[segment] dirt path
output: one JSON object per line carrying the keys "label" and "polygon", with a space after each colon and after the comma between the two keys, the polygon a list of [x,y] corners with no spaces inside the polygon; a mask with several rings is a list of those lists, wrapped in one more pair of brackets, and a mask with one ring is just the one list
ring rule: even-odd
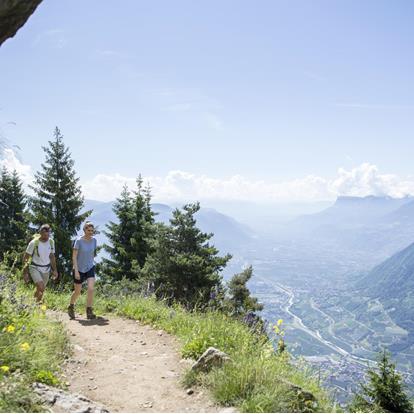
{"label": "dirt path", "polygon": [[89,321],[82,317],[70,321],[66,314],[58,314],[57,318],[63,321],[67,328],[74,347],[74,354],[65,367],[65,373],[69,386],[69,391],[82,394],[94,401],[105,406],[112,412],[223,412],[228,411],[214,405],[204,391],[195,389],[191,396],[187,392],[179,383],[186,364],[180,359],[177,341],[171,336],[165,333],[131,320],[112,317]]}

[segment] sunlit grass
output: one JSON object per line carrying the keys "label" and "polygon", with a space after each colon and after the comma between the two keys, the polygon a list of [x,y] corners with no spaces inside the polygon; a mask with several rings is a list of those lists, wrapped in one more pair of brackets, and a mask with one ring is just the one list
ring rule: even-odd
{"label": "sunlit grass", "polygon": [[31,386],[33,382],[41,382],[53,385],[59,385],[60,366],[68,352],[66,335],[61,324],[46,317],[46,306],[41,307],[33,302],[32,293],[23,288],[6,269],[0,269],[0,407],[0,412],[40,412],[45,411],[33,393]]}
{"label": "sunlit grass", "polygon": [[[112,287],[102,286],[98,288],[94,308],[98,314],[112,313],[136,320],[175,335],[180,340],[182,357],[196,359],[211,346],[216,347],[230,356],[231,361],[219,369],[214,369],[208,374],[188,372],[183,382],[188,386],[197,383],[208,388],[217,403],[226,406],[235,406],[243,412],[329,412],[338,411],[327,391],[320,387],[317,379],[311,372],[299,369],[291,364],[289,355],[285,352],[280,355],[276,353],[267,337],[255,334],[244,324],[218,311],[196,312],[188,312],[179,306],[169,307],[163,302],[155,299],[142,297],[139,293],[122,287],[122,283]],[[63,310],[68,306],[70,293],[48,293],[47,298],[48,306]],[[85,305],[83,296],[77,306],[81,312]],[[295,385],[306,392],[301,394],[294,390]],[[275,321],[275,326],[280,327],[283,321]],[[315,399],[307,398],[311,393]]]}

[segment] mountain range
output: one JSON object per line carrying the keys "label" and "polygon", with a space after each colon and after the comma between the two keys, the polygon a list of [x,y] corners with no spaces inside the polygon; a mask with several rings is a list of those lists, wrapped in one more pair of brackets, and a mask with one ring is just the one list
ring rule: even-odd
{"label": "mountain range", "polygon": [[339,197],[332,206],[316,214],[302,216],[292,221],[284,231],[296,238],[311,238],[314,242],[321,241],[328,241],[340,248],[351,250],[357,250],[373,257],[380,261],[390,256],[414,242],[414,197],[397,198],[368,196],[363,198],[355,197]]}
{"label": "mountain range", "polygon": [[[221,213],[214,209],[210,208],[201,208],[195,216],[197,220],[197,224],[202,231],[208,233],[213,233],[212,243],[219,249],[222,254],[229,252],[238,251],[255,240],[256,236],[254,232],[247,226],[237,221],[231,217]],[[111,221],[116,222],[117,218],[113,210],[114,201],[108,202],[104,202],[93,200],[85,200],[84,210],[93,210],[92,214],[89,218],[97,227],[100,232],[97,237],[99,243],[105,243],[107,240],[102,231],[105,230],[105,226]],[[173,214],[174,208],[166,204],[152,203],[152,209],[156,214],[155,221],[168,224]]]}

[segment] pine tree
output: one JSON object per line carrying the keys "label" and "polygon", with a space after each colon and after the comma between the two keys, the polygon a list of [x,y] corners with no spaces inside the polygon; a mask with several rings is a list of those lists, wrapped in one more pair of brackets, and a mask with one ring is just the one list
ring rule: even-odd
{"label": "pine tree", "polygon": [[84,203],[80,185],[74,169],[74,162],[68,149],[64,144],[60,130],[56,127],[54,133],[54,140],[48,142],[48,147],[42,147],[46,155],[46,160],[41,166],[41,171],[36,173],[34,183],[31,187],[36,195],[31,200],[32,220],[33,224],[38,225],[45,223],[51,224],[55,245],[58,271],[67,281],[71,272],[72,239],[77,233],[83,221],[90,215],[91,211],[80,213]]}
{"label": "pine tree", "polygon": [[105,250],[109,253],[110,258],[104,258],[100,269],[107,279],[112,280],[118,280],[125,278],[132,280],[136,280],[141,278],[141,270],[145,264],[147,257],[151,251],[152,238],[154,237],[154,213],[151,207],[151,191],[149,186],[144,188],[141,174],[137,179],[137,190],[131,194],[127,186],[124,186],[121,196],[117,200],[114,206],[113,210],[118,219],[117,223],[111,222],[107,225],[107,230],[105,233],[111,243],[104,246]]}
{"label": "pine tree", "polygon": [[102,232],[108,237],[110,243],[104,245],[104,249],[109,253],[109,258],[103,258],[100,267],[100,271],[103,275],[105,279],[112,280],[120,280],[124,277],[131,278],[132,270],[132,262],[128,251],[134,231],[134,223],[133,200],[127,186],[125,185],[121,194],[114,204],[113,210],[119,222],[110,222],[107,226],[107,231]]}
{"label": "pine tree", "polygon": [[263,309],[263,305],[259,303],[257,298],[251,296],[247,284],[253,274],[253,269],[251,265],[242,272],[233,276],[228,283],[228,295],[229,293],[228,305],[232,314],[238,317],[243,316],[250,312],[254,313]]}
{"label": "pine tree", "polygon": [[210,295],[222,284],[220,273],[230,259],[230,254],[223,257],[218,256],[218,251],[214,246],[210,245],[209,241],[213,235],[204,233],[197,228],[194,216],[200,209],[199,203],[185,205],[183,210],[176,209],[173,213],[173,217],[170,221],[170,226],[159,225],[154,250],[147,260],[144,271],[147,280],[153,285],[158,297],[165,298],[171,302],[176,301],[181,303],[190,308],[207,305],[210,299]]}
{"label": "pine tree", "polygon": [[5,252],[21,253],[27,240],[28,228],[28,216],[26,210],[27,201],[20,178],[16,170],[10,174],[4,167],[0,174],[0,260],[3,260]]}
{"label": "pine tree", "polygon": [[369,380],[369,384],[361,384],[362,392],[356,395],[349,408],[353,412],[367,411],[386,412],[412,412],[413,406],[404,390],[404,385],[401,375],[396,371],[395,364],[390,361],[390,354],[384,350],[379,356],[377,365],[377,369],[369,369],[367,373]]}
{"label": "pine tree", "polygon": [[154,220],[155,214],[151,207],[151,188],[148,186],[144,188],[141,174],[137,179],[137,189],[134,193],[133,202],[134,224],[134,230],[131,241],[131,249],[132,263],[134,274],[139,276],[148,256],[152,251],[152,241],[154,237],[155,227],[154,228],[155,218]]}

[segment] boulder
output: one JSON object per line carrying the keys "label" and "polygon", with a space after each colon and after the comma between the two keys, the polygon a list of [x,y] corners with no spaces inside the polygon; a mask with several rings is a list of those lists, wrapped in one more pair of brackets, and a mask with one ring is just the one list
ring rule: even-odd
{"label": "boulder", "polygon": [[81,395],[75,394],[71,394],[60,389],[40,383],[34,383],[33,388],[35,392],[39,397],[42,403],[48,405],[55,412],[97,413],[108,413],[109,411],[105,408]]}
{"label": "boulder", "polygon": [[201,371],[206,372],[210,371],[214,367],[221,367],[225,362],[230,361],[230,357],[225,353],[213,347],[211,347],[206,350],[198,360],[193,364],[191,369],[194,371]]}
{"label": "boulder", "polygon": [[301,411],[306,412],[312,411],[317,408],[318,403],[316,397],[309,391],[305,390],[299,386],[296,385],[284,379],[278,378],[277,382],[281,383],[291,392],[296,395],[299,406]]}

